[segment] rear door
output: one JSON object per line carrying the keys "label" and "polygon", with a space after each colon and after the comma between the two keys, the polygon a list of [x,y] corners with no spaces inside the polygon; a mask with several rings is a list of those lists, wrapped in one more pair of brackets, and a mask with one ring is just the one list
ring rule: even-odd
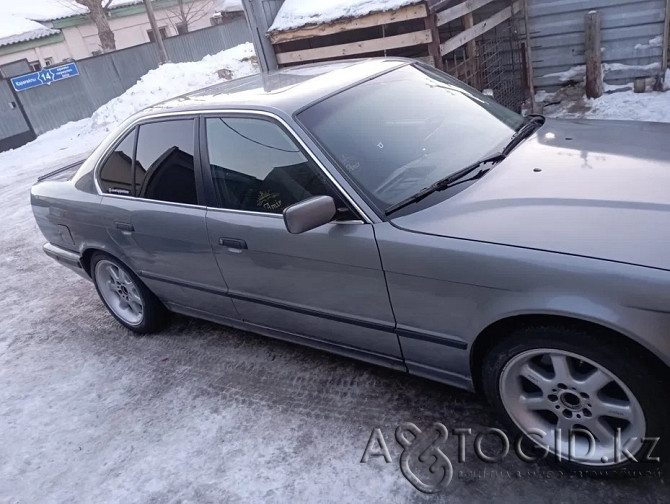
{"label": "rear door", "polygon": [[[347,208],[346,199],[286,127],[266,116],[232,114],[202,118],[203,172],[207,186],[211,188],[211,205],[207,213],[207,228],[219,267],[229,287],[229,293],[242,319],[251,324],[330,344],[337,349],[371,360],[382,360],[385,364],[401,366],[401,355],[385,281],[372,225]],[[291,235],[285,228],[281,213],[287,206],[310,197],[323,194],[332,195],[342,210],[340,220],[299,235]]]}
{"label": "rear door", "polygon": [[134,128],[111,153],[100,169],[98,182],[103,193],[102,204],[112,245],[111,253],[126,261],[156,295],[172,309],[197,315],[230,319],[239,319],[231,300],[226,295],[228,289],[218,269],[208,238],[196,141],[198,124],[194,117],[182,117],[147,121]]}

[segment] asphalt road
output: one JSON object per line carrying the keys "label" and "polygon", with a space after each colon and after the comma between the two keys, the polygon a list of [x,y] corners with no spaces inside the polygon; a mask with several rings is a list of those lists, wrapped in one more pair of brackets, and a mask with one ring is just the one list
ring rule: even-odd
{"label": "asphalt road", "polygon": [[[476,433],[498,425],[487,406],[475,395],[415,377],[317,351],[196,320],[176,316],[169,328],[159,335],[138,338],[117,324],[101,305],[92,285],[45,257],[40,250],[42,239],[31,217],[24,186],[4,190],[0,206],[5,224],[0,246],[0,503],[80,502],[169,502],[413,502],[444,501],[454,503],[503,502],[623,502],[650,503],[670,502],[667,470],[631,480],[600,480],[563,473],[547,463],[526,464],[511,454],[502,463],[486,464],[475,457],[472,436],[466,442],[466,462],[458,463],[456,436],[448,437],[446,451],[453,465],[453,480],[440,494],[426,495],[415,489],[400,471],[401,448],[393,435],[398,424],[411,421],[424,430],[437,421],[450,428],[470,428]],[[360,463],[374,428],[379,428],[388,447],[391,463],[378,456]],[[495,452],[494,440],[484,447]]]}

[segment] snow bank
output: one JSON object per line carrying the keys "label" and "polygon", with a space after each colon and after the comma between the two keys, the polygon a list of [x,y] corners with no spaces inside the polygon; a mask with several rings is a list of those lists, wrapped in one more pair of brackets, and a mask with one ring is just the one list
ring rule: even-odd
{"label": "snow bank", "polygon": [[[648,76],[655,72],[659,71],[661,67],[660,63],[653,63],[646,65],[629,65],[618,63],[602,63],[603,78],[606,79],[609,77],[615,78],[624,75],[633,75],[638,74],[641,76]],[[565,71],[542,75],[543,78],[558,78],[559,82],[563,83],[572,81],[579,82],[585,80],[586,70],[586,65],[577,65]]]}
{"label": "snow bank", "polygon": [[203,59],[199,62],[172,64],[167,64],[149,72],[124,94],[110,101],[95,112],[92,117],[69,123],[42,135],[32,142],[17,149],[0,153],[0,187],[7,185],[15,177],[32,180],[37,176],[49,170],[84,158],[122,121],[135,112],[161,101],[213,84],[220,81],[216,71],[224,68],[230,70],[233,79],[258,72],[257,65],[251,58],[255,55],[252,44],[246,43]]}
{"label": "snow bank", "polygon": [[375,12],[390,11],[409,5],[418,3],[422,0],[313,0],[309,1],[301,0],[285,0],[268,32],[293,30],[304,26],[331,22],[343,18],[350,18],[363,16]]}
{"label": "snow bank", "polygon": [[[632,92],[633,84],[626,86],[605,86],[606,94],[597,99],[584,99],[581,88],[576,89],[578,97],[570,97],[568,90],[562,90],[552,95],[542,91],[536,93],[536,102],[550,103],[560,101],[558,104],[545,107],[544,113],[550,117],[625,120],[631,120],[657,122],[670,122],[670,92],[658,92],[636,93]],[[670,69],[666,73],[666,83],[670,82]]]}
{"label": "snow bank", "polygon": [[98,109],[91,118],[91,125],[95,128],[106,127],[118,124],[132,114],[142,109],[159,102],[188,92],[214,84],[220,80],[215,72],[223,68],[229,69],[235,77],[247,75],[258,71],[249,59],[254,55],[253,44],[247,43],[211,56],[206,56],[203,60],[196,62],[163,65],[156,69],[150,71],[122,95],[112,100]]}

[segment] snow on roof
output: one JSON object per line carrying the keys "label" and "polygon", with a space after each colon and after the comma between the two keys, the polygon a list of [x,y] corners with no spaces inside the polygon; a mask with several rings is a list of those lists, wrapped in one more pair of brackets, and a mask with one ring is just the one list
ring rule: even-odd
{"label": "snow on roof", "polygon": [[87,12],[87,8],[71,0],[31,0],[27,1],[5,0],[0,0],[0,10],[4,18],[7,14],[35,21],[46,21],[68,17],[82,14]]}
{"label": "snow on roof", "polygon": [[371,13],[394,10],[409,5],[420,3],[423,0],[312,0],[308,2],[304,0],[285,0],[268,32],[288,31],[310,25],[329,23],[344,18],[357,18]]}
{"label": "snow on roof", "polygon": [[228,12],[243,11],[242,0],[215,0],[214,5],[214,12]]}
{"label": "snow on roof", "polygon": [[48,28],[37,22],[24,18],[11,15],[4,15],[0,17],[0,46],[8,45],[44,37],[58,33],[58,31]]}
{"label": "snow on roof", "polygon": [[[88,9],[74,0],[25,0],[21,1],[13,0],[0,0],[0,10],[3,16],[8,14],[36,21],[47,21],[65,18],[88,13]],[[142,0],[112,0],[109,7],[112,9],[142,3]]]}
{"label": "snow on roof", "polygon": [[[0,0],[0,46],[3,46],[36,39],[59,33],[59,31],[45,26],[39,23],[85,14],[89,12],[87,8],[73,0]],[[111,0],[110,8],[117,8],[142,3],[142,0]]]}

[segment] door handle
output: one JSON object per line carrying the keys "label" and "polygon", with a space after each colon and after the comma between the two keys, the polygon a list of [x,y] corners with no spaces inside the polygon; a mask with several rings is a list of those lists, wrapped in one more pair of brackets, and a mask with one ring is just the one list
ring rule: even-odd
{"label": "door handle", "polygon": [[227,238],[221,237],[223,238],[219,238],[219,245],[229,248],[236,249],[247,249],[247,245],[245,241],[240,239]]}
{"label": "door handle", "polygon": [[130,232],[134,231],[134,227],[131,223],[118,221],[115,221],[115,227],[120,230]]}

